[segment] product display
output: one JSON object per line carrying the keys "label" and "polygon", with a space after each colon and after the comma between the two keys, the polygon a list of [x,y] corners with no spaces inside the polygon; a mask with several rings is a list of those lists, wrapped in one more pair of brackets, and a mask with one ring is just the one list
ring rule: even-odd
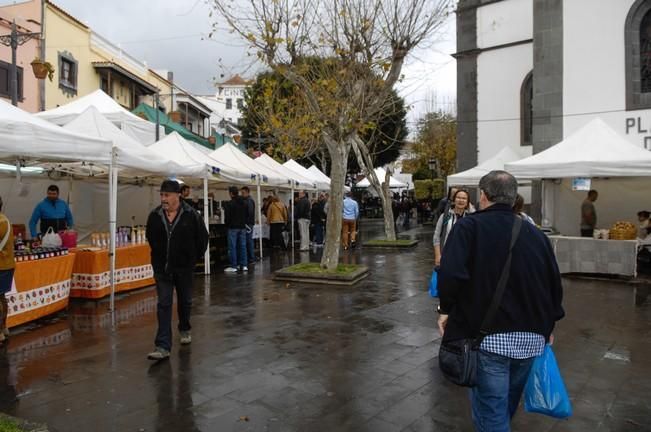
{"label": "product display", "polygon": [[60,248],[38,247],[29,249],[24,247],[22,248],[24,249],[15,251],[14,255],[16,262],[31,261],[61,256],[68,255],[69,252],[67,248]]}
{"label": "product display", "polygon": [[[146,243],[145,226],[123,226],[117,228],[115,240],[117,248],[141,244]],[[99,233],[91,233],[91,246],[97,248],[104,249],[108,249],[110,245],[110,232],[103,232]]]}

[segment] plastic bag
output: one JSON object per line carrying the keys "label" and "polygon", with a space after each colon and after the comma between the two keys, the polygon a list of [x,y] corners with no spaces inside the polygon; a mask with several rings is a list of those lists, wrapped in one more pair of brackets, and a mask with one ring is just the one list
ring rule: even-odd
{"label": "plastic bag", "polygon": [[434,298],[438,297],[437,278],[437,271],[438,270],[434,269],[429,283],[429,292],[430,296]]}
{"label": "plastic bag", "polygon": [[46,232],[41,241],[41,246],[49,248],[56,248],[61,247],[62,243],[61,237],[57,233],[56,234],[51,226]]}
{"label": "plastic bag", "polygon": [[551,346],[547,345],[542,355],[535,358],[529,377],[524,390],[524,407],[527,412],[537,413],[561,419],[572,416],[572,407],[553,352]]}

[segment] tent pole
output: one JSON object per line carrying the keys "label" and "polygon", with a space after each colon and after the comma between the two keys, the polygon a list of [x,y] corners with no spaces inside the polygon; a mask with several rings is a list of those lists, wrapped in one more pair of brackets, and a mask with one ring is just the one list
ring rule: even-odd
{"label": "tent pole", "polygon": [[260,249],[259,256],[262,261],[263,255],[263,245],[262,226],[261,195],[261,190],[260,177],[258,176],[257,188],[258,204],[257,202],[258,223],[260,228],[259,239],[259,245]]}
{"label": "tent pole", "polygon": [[291,184],[291,194],[290,199],[292,204],[291,209],[291,222],[290,226],[291,232],[291,236],[292,250],[294,250],[295,246],[295,211],[294,213],[295,205],[295,200],[294,181],[292,181]]}
{"label": "tent pole", "polygon": [[109,235],[110,239],[109,250],[109,271],[111,291],[110,292],[110,310],[115,311],[115,288],[116,284],[115,277],[115,264],[116,242],[116,232],[117,226],[116,222],[117,216],[117,184],[116,159],[115,150],[113,147],[112,152],[112,158],[110,167],[109,180]]}
{"label": "tent pole", "polygon": [[[206,174],[203,181],[203,196],[204,204],[203,208],[204,212],[204,221],[207,231],[210,232],[209,219],[209,214],[208,191],[208,172]],[[205,253],[205,264],[204,262],[205,270],[205,274],[209,276],[211,272],[210,261],[210,245],[209,243]]]}

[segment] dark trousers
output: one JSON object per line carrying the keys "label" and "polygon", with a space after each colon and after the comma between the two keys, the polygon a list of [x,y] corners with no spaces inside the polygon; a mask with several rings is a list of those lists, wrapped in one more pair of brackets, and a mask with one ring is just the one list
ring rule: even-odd
{"label": "dark trousers", "polygon": [[593,238],[594,233],[594,229],[590,228],[591,229],[581,229],[581,237],[586,237]]}
{"label": "dark trousers", "polygon": [[323,223],[316,223],[314,226],[314,240],[316,244],[323,244],[324,240],[324,227]]}
{"label": "dark trousers", "polygon": [[246,231],[245,229],[228,229],[228,250],[231,267],[235,268],[247,266],[248,264],[247,260]]}
{"label": "dark trousers", "polygon": [[283,223],[270,223],[270,235],[271,239],[272,247],[278,247],[282,249],[287,249],[283,239],[282,235],[283,227],[286,225]]}
{"label": "dark trousers", "polygon": [[173,292],[176,287],[177,299],[177,309],[179,321],[178,328],[179,331],[188,331],[191,329],[190,318],[192,303],[193,273],[192,269],[187,271],[170,273],[159,273],[155,274],[156,287],[158,299],[157,306],[158,329],[154,346],[170,350],[172,345],[172,318]]}

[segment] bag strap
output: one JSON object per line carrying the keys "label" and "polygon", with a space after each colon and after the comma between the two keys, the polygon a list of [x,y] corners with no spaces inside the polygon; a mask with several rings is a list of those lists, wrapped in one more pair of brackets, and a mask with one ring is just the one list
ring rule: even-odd
{"label": "bag strap", "polygon": [[0,250],[4,249],[9,239],[12,228],[12,226],[8,219],[4,216],[0,217],[0,222],[4,222],[6,221],[8,226],[5,234],[3,238],[0,242]]}
{"label": "bag strap", "polygon": [[480,334],[475,341],[475,346],[479,346],[481,342],[488,334],[488,327],[491,325],[495,315],[501,303],[507,282],[509,278],[512,258],[512,251],[521,231],[522,219],[518,216],[514,217],[514,221],[509,249],[506,261],[503,268],[490,306],[482,322],[480,329]]}

